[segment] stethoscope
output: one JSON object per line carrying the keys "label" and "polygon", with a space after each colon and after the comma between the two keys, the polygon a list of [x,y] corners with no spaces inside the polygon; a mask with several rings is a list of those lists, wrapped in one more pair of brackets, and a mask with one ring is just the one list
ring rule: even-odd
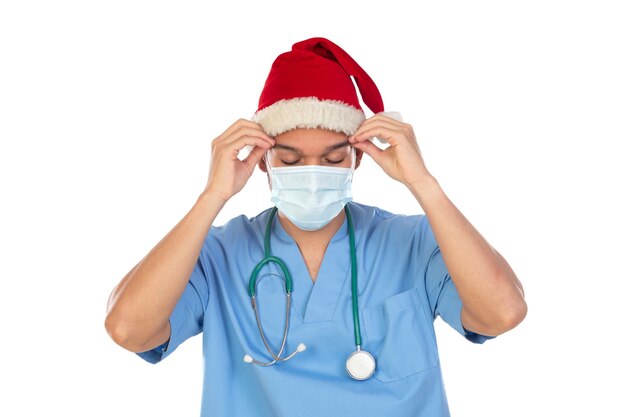
{"label": "stethoscope", "polygon": [[[244,355],[244,362],[264,366],[271,366],[278,362],[283,362],[306,350],[306,345],[299,343],[296,349],[286,357],[282,357],[286,342],[288,330],[291,304],[292,278],[285,263],[279,258],[271,255],[270,244],[271,227],[277,208],[273,207],[270,212],[265,231],[264,242],[264,258],[256,265],[251,274],[248,289],[258,328],[264,345],[273,360],[266,362],[257,361],[248,354]],[[256,303],[256,286],[260,270],[269,263],[275,263],[281,269],[285,282],[286,306],[285,323],[281,345],[277,355],[272,351],[266,339],[259,316]],[[346,371],[353,378],[357,380],[365,380],[372,376],[376,367],[375,358],[368,352],[361,349],[361,341],[360,324],[358,308],[357,266],[356,259],[356,248],[352,218],[348,204],[345,208],[349,235],[352,287],[352,309],[356,350],[349,355],[346,361]]]}

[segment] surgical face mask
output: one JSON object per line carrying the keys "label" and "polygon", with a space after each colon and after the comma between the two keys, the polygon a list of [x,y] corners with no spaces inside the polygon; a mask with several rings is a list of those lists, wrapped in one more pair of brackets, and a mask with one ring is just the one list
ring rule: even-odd
{"label": "surgical face mask", "polygon": [[351,147],[351,168],[329,166],[309,165],[282,167],[271,167],[266,154],[266,160],[271,182],[271,200],[284,215],[300,229],[310,231],[322,228],[338,215],[348,201],[352,201],[352,193],[351,184],[355,166],[355,150]]}

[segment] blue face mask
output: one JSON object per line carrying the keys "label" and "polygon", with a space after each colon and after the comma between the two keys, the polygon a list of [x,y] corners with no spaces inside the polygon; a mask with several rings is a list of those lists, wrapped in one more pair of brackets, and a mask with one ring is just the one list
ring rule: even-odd
{"label": "blue face mask", "polygon": [[352,151],[352,164],[350,168],[307,165],[292,167],[272,167],[268,165],[271,183],[271,200],[286,217],[300,229],[310,231],[320,229],[326,225],[341,212],[347,202],[352,201],[352,190],[351,186],[354,169],[354,151]]}

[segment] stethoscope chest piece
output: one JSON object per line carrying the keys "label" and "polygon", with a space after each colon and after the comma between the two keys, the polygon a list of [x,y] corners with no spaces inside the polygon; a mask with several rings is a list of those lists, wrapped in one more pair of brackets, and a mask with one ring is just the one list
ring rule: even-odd
{"label": "stethoscope chest piece", "polygon": [[346,370],[351,377],[357,380],[365,380],[371,377],[375,371],[376,365],[375,359],[369,352],[359,349],[350,354],[346,362]]}

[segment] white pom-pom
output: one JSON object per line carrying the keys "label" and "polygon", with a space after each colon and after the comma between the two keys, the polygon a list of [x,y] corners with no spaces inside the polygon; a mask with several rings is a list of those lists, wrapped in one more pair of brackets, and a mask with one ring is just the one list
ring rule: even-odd
{"label": "white pom-pom", "polygon": [[380,114],[387,117],[391,118],[397,121],[401,122],[403,121],[401,113],[396,111],[387,111],[379,113]]}
{"label": "white pom-pom", "polygon": [[251,363],[253,362],[253,358],[248,354],[246,354],[243,359],[243,361],[247,363]]}
{"label": "white pom-pom", "polygon": [[297,351],[300,352],[302,352],[306,350],[306,345],[304,343],[300,343],[297,347]]}

